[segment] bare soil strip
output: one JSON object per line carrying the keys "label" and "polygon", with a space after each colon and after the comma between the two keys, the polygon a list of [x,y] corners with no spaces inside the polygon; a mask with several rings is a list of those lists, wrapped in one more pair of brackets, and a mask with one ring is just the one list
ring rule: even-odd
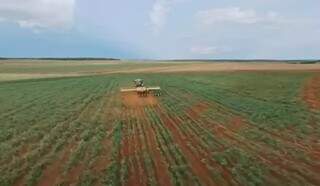
{"label": "bare soil strip", "polygon": [[181,135],[181,133],[174,122],[168,115],[164,113],[160,107],[157,110],[158,114],[159,113],[164,125],[169,129],[172,134],[172,136],[177,144],[178,144],[180,148],[190,164],[192,170],[195,175],[199,178],[201,183],[205,185],[209,185],[214,186],[218,184],[211,180],[212,176],[209,170],[203,161],[201,161],[201,158],[196,156],[195,155],[190,148],[186,142],[185,137]]}
{"label": "bare soil strip", "polygon": [[[205,122],[204,120],[205,128],[211,128],[210,125],[215,126],[213,129],[213,133],[221,138],[225,139],[233,145],[245,150],[253,155],[257,157],[264,163],[275,165],[288,173],[294,172],[301,177],[296,179],[300,179],[301,178],[306,180],[310,183],[314,184],[320,182],[313,173],[317,172],[313,166],[303,163],[299,165],[295,165],[296,159],[292,159],[292,157],[285,156],[278,153],[276,153],[276,157],[273,157],[275,154],[270,158],[270,154],[267,154],[260,150],[262,149],[257,142],[253,142],[246,140],[236,132],[240,130],[250,128],[255,125],[248,125],[244,118],[236,116],[230,119],[229,123],[223,124],[216,124],[218,123],[211,124],[215,119],[209,119],[207,114],[207,119]],[[196,119],[195,123],[203,119],[193,112],[190,112],[191,109],[186,111],[186,115],[192,120]],[[279,180],[283,180],[281,175],[277,174],[277,169],[273,172],[276,177],[279,177]],[[299,146],[295,148],[300,148],[301,144],[295,144]],[[274,152],[268,148],[267,152]],[[183,120],[186,121],[186,119]]]}
{"label": "bare soil strip", "polygon": [[304,88],[303,94],[303,98],[310,108],[311,109],[320,110],[320,76],[318,75],[313,77],[312,77],[306,84]]}
{"label": "bare soil strip", "polygon": [[166,66],[145,67],[128,70],[122,70],[110,72],[106,72],[106,74],[115,73],[162,73],[185,72],[222,72],[243,71],[320,71],[320,64],[300,64],[278,63],[270,63],[264,62],[248,63],[244,62],[240,63],[235,62],[215,63],[199,63],[195,62],[193,63],[182,63],[178,65]]}
{"label": "bare soil strip", "polygon": [[207,111],[209,107],[209,105],[205,103],[199,103],[193,106],[188,110],[186,112],[189,114],[195,119],[199,118],[203,112]]}
{"label": "bare soil strip", "polygon": [[149,96],[143,97],[145,96],[140,96],[136,93],[134,92],[130,92],[128,93],[122,93],[121,95],[122,99],[122,103],[123,103],[125,107],[130,108],[135,108],[147,106],[153,106],[158,104],[158,103],[157,99],[153,96]]}
{"label": "bare soil strip", "polygon": [[[61,127],[63,128],[66,127],[63,132],[67,132],[69,130],[66,130],[70,127],[70,123],[72,123],[79,120],[86,112],[88,112],[91,103],[93,102],[90,102],[83,106],[83,108],[76,114],[72,117],[67,119],[66,120],[59,123],[54,127],[52,128],[50,132],[54,133],[55,132],[60,131]],[[24,185],[26,181],[27,174],[22,174],[15,180],[14,185]],[[44,149],[35,149],[32,151],[36,151],[41,152],[42,150],[45,155],[43,158],[43,159],[49,156],[51,151],[52,151],[51,146],[43,146]],[[52,167],[49,165],[48,164],[45,168],[46,170],[44,171],[56,171],[56,169],[60,169],[60,167],[56,165],[52,166],[54,167],[52,168],[46,169],[46,168],[47,166]],[[56,177],[51,179],[55,180],[63,174],[60,171],[58,175],[52,175],[48,173],[44,173],[47,175],[49,175],[52,177]],[[27,161],[29,153],[24,157],[23,156],[23,161]],[[28,168],[25,168],[25,172],[29,171]],[[44,139],[43,137],[40,141]],[[63,135],[63,133],[60,134]]]}
{"label": "bare soil strip", "polygon": [[156,135],[153,130],[149,121],[146,119],[147,117],[142,107],[139,110],[141,118],[143,119],[144,130],[146,134],[146,140],[148,150],[152,158],[155,165],[155,170],[157,182],[159,186],[168,186],[172,185],[171,182],[170,177],[168,173],[168,167],[165,163],[165,159],[162,157],[159,146],[158,145],[156,139]]}
{"label": "bare soil strip", "polygon": [[[128,69],[120,70],[114,69],[107,67],[101,67],[103,68],[98,70],[92,71],[88,70],[76,71],[69,71],[65,73],[24,73],[15,72],[11,73],[0,73],[0,81],[10,81],[28,79],[50,78],[69,77],[75,77],[92,75],[96,75],[130,73],[165,73],[188,72],[221,72],[244,71],[320,71],[320,63],[314,64],[301,64],[279,63],[258,62],[254,63],[244,62],[239,63],[235,62],[223,62],[225,63],[217,62],[208,63],[200,62],[196,62],[188,63],[190,62],[180,63],[166,63],[169,65],[164,67],[164,63],[151,62],[148,64],[154,64],[154,67],[147,67],[143,66],[139,67],[139,65],[132,69]],[[87,63],[87,65],[96,66],[96,64]],[[68,65],[68,63],[64,63],[61,65]],[[34,64],[35,66],[40,64]]]}
{"label": "bare soil strip", "polygon": [[[263,148],[259,145],[263,145],[256,141],[254,142],[244,138],[238,134],[236,128],[230,128],[230,125],[225,125],[217,123],[211,123],[210,121],[206,121],[205,123],[209,124],[207,127],[209,128],[210,123],[213,126],[212,131],[214,134],[230,142],[236,146],[241,148],[250,153],[259,159],[264,163],[271,165],[274,176],[275,175],[278,177],[282,177],[276,172],[280,170],[274,169],[274,167],[278,167],[281,170],[290,173],[294,172],[295,174],[313,184],[320,182],[320,180],[313,174],[316,170],[310,165],[306,164],[302,162],[299,162],[299,165],[296,164],[297,160],[287,156],[277,153],[275,153],[272,149],[268,148],[264,145]],[[242,122],[244,126],[247,125],[246,122]],[[233,120],[229,121],[233,123]],[[280,178],[284,180],[284,177]],[[272,156],[269,155],[272,154]],[[249,127],[251,126],[246,126]]]}
{"label": "bare soil strip", "polygon": [[[231,173],[226,167],[222,166],[217,162],[213,160],[212,156],[214,151],[206,147],[210,144],[205,143],[200,137],[203,131],[199,130],[201,131],[194,129],[196,128],[200,129],[201,126],[199,125],[197,121],[193,120],[192,121],[191,125],[194,125],[194,127],[188,126],[188,131],[184,132],[183,135],[189,140],[187,140],[194,149],[194,153],[202,160],[200,161],[206,162],[207,166],[211,167],[213,169],[222,175],[222,179],[220,178],[219,182],[216,183],[219,185],[236,185],[236,181],[232,178],[232,174]],[[177,123],[177,126],[188,125],[185,123],[186,119],[176,116],[176,117],[171,119],[176,123]],[[219,149],[215,149],[215,151],[217,150]]]}
{"label": "bare soil strip", "polygon": [[[140,138],[139,125],[135,111],[131,109],[125,109],[125,111],[130,115],[126,118],[128,119],[126,123],[127,124],[131,123],[130,124],[132,127],[132,131],[127,130],[126,133],[127,137],[123,143],[123,145],[127,145],[128,147],[124,147],[123,154],[125,157],[121,157],[123,160],[123,158],[127,158],[129,161],[129,172],[128,179],[126,184],[129,185],[137,186],[142,185],[147,185],[147,173],[145,172],[144,163],[142,158],[143,147],[143,143]],[[129,147],[129,150],[125,149]]]}
{"label": "bare soil strip", "polygon": [[37,184],[39,186],[45,186],[54,185],[60,182],[61,180],[61,176],[64,171],[64,167],[65,163],[67,163],[69,157],[72,151],[72,150],[76,144],[73,144],[71,143],[64,148],[61,154],[61,157],[58,158],[53,162],[45,168],[40,179]]}

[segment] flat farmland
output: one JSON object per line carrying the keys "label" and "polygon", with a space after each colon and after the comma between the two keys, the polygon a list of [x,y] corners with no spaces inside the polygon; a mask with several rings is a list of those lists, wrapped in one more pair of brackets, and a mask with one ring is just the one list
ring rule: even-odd
{"label": "flat farmland", "polygon": [[[214,185],[320,185],[320,77],[319,64],[304,65],[292,64],[244,64],[228,63],[224,64],[198,63],[139,63],[99,62],[94,63],[38,62],[20,63],[0,62],[0,143],[0,185],[164,185]],[[162,90],[161,97],[140,97],[133,93],[120,93],[120,87],[132,87],[132,79],[143,78],[147,86],[160,86]],[[35,76],[24,78],[4,78],[10,76],[27,74]]]}

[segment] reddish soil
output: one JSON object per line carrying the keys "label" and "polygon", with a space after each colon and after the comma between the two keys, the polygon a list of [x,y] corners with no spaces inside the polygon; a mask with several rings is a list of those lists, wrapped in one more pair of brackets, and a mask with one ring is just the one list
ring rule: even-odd
{"label": "reddish soil", "polygon": [[[268,167],[273,168],[271,173],[275,176],[280,178],[281,181],[287,179],[283,177],[279,174],[279,168],[282,172],[295,173],[304,179],[309,181],[309,183],[319,183],[319,179],[310,173],[314,173],[315,167],[308,165],[303,162],[299,161],[299,165],[296,164],[297,160],[284,154],[284,155],[275,152],[271,149],[265,146],[262,148],[259,146],[262,145],[258,142],[245,139],[241,137],[233,128],[229,128],[224,126],[220,124],[216,124],[214,128],[213,127],[213,132],[221,138],[223,138],[229,142],[233,145],[238,147],[244,150],[252,155],[263,163],[269,165]],[[278,169],[274,169],[274,167],[278,167]]]}
{"label": "reddish soil", "polygon": [[[289,134],[291,129],[286,129],[289,131],[281,131],[281,132],[270,129],[266,129],[262,127],[260,127],[249,122],[244,118],[242,116],[236,115],[230,120],[230,121],[225,124],[231,131],[236,133],[243,129],[244,130],[249,130],[250,128],[254,128],[263,132],[270,137],[275,139],[279,141],[284,145],[287,147],[297,148],[298,149],[308,153],[311,149],[310,150],[310,145],[312,146],[313,150],[318,151],[319,144],[317,144],[317,139],[315,142],[309,143],[305,143],[291,139]],[[291,133],[295,133],[293,132],[291,131]],[[212,105],[211,102],[210,105]],[[206,127],[211,127],[209,126],[208,126]]]}
{"label": "reddish soil", "polygon": [[101,153],[100,154],[97,158],[95,162],[93,163],[92,168],[95,173],[98,174],[107,169],[108,166],[111,161],[111,154],[110,150],[112,147],[112,141],[110,138],[113,133],[113,128],[108,135],[103,139],[101,143],[102,143],[103,148]]}
{"label": "reddish soil", "polygon": [[156,97],[149,95],[145,97],[139,95],[135,93],[122,93],[121,95],[123,104],[127,107],[131,108],[147,106],[153,106],[158,104]]}
{"label": "reddish soil", "polygon": [[139,109],[140,116],[142,116],[143,120],[143,127],[146,134],[147,146],[147,148],[152,158],[155,165],[155,174],[158,185],[163,186],[168,186],[172,185],[171,182],[170,177],[168,173],[168,165],[165,164],[165,160],[162,155],[159,147],[156,140],[156,134],[148,120],[146,120],[147,117],[143,109]]}
{"label": "reddish soil", "polygon": [[[232,146],[238,147],[250,153],[262,163],[267,165],[268,167],[272,167],[273,171],[269,172],[280,179],[277,180],[285,181],[287,179],[281,174],[286,174],[290,173],[295,172],[296,175],[302,179],[308,180],[309,183],[319,183],[318,179],[315,175],[317,169],[317,165],[312,165],[307,162],[302,161],[288,154],[284,154],[285,152],[285,148],[296,148],[301,149],[306,152],[310,152],[306,145],[299,142],[294,141],[290,141],[289,138],[285,138],[286,134],[283,136],[275,131],[271,131],[261,128],[249,123],[241,117],[236,116],[232,118],[225,124],[210,124],[214,119],[199,118],[191,112],[185,112],[191,119],[199,121],[202,120],[204,121],[204,128],[212,128],[214,125],[213,133],[220,138],[225,139]],[[284,151],[276,151],[267,146],[263,143],[249,140],[244,138],[245,137],[239,134],[239,130],[245,129],[246,130],[252,128],[252,127],[261,130],[272,137],[273,137],[285,144]],[[318,153],[312,153],[313,158]],[[226,115],[230,115],[230,113],[226,113]],[[300,162],[297,164],[294,162]],[[280,171],[280,174],[277,172]]]}
{"label": "reddish soil", "polygon": [[[320,152],[314,151],[312,152],[310,152],[310,156],[316,160],[316,161],[320,162]],[[320,170],[319,171],[320,173]]]}
{"label": "reddish soil", "polygon": [[[168,173],[168,168],[162,155],[158,147],[155,134],[144,111],[144,106],[139,105],[139,106],[133,105],[129,107],[136,107],[134,108],[130,108],[124,107],[123,116],[125,120],[126,125],[123,126],[122,137],[122,141],[120,153],[121,155],[119,161],[128,164],[128,173],[127,180],[124,184],[128,185],[138,186],[143,185],[148,185],[148,177],[153,177],[157,180],[157,184],[161,186],[170,186],[171,184],[170,177]],[[154,174],[146,170],[143,153],[145,152],[149,153],[152,159],[155,166]],[[137,99],[141,99],[138,96]]]}
{"label": "reddish soil", "polygon": [[22,175],[19,177],[18,176],[18,180],[17,178],[13,185],[14,186],[24,186],[25,184],[25,179],[26,179],[24,174]]}
{"label": "reddish soil", "polygon": [[208,110],[209,106],[208,104],[204,102],[205,103],[200,103],[196,104],[190,108],[190,109],[186,111],[192,118],[196,119],[200,117],[202,113],[203,113]]}
{"label": "reddish soil", "polygon": [[201,157],[196,156],[190,148],[186,140],[186,137],[182,135],[176,125],[177,125],[168,115],[163,112],[161,108],[156,109],[160,115],[164,125],[167,127],[172,134],[172,136],[174,140],[178,145],[186,158],[190,164],[190,168],[191,168],[193,173],[197,176],[202,184],[206,185],[210,185],[214,186],[218,184],[212,180],[212,176],[208,168]]}
{"label": "reddish soil", "polygon": [[53,162],[45,168],[41,177],[37,184],[39,186],[49,186],[59,182],[62,177],[63,171],[63,167],[68,160],[69,156],[70,155],[75,144],[69,144],[62,152],[60,157]]}
{"label": "reddish soil", "polygon": [[[231,120],[224,125],[216,123],[208,124],[213,121],[210,119],[200,118],[196,122],[198,121],[203,124],[205,128],[212,128],[214,134],[220,138],[227,140],[230,145],[239,147],[250,153],[257,158],[263,163],[269,164],[273,168],[276,164],[282,171],[289,172],[294,172],[298,175],[309,181],[309,183],[317,183],[318,181],[314,174],[319,166],[315,165],[311,165],[284,154],[277,152],[269,148],[265,148],[265,151],[261,151],[261,144],[263,148],[265,145],[258,142],[251,141],[244,138],[239,134],[237,132],[242,129],[247,129],[253,127],[253,125],[247,123],[247,121],[241,117],[236,116],[230,119]],[[276,177],[283,181],[286,180],[281,174],[278,174],[277,169],[275,170],[270,172],[276,179]],[[189,114],[189,117],[191,120],[195,118]],[[299,161],[300,165],[295,164],[296,161]],[[271,133],[273,137],[276,137],[275,134]],[[313,156],[316,156],[316,153],[313,153]],[[267,134],[271,134],[268,131]],[[273,152],[271,153],[265,153],[267,152]],[[203,119],[204,123],[201,122]],[[300,145],[298,142],[299,147],[300,149]],[[303,170],[305,171],[300,171],[300,169]]]}
{"label": "reddish soil", "polygon": [[64,180],[63,184],[70,185],[75,185],[78,181],[79,180],[81,175],[84,171],[85,167],[83,164],[79,163],[79,164],[71,168],[65,177],[65,182]]}
{"label": "reddish soil", "polygon": [[320,76],[316,76],[307,81],[307,82],[304,89],[303,93],[303,97],[305,101],[311,109],[315,109],[319,110],[320,108]]}
{"label": "reddish soil", "polygon": [[110,139],[113,133],[114,129],[113,127],[110,131],[106,131],[108,132],[108,135],[101,141],[103,148],[101,153],[97,158],[97,159],[93,164],[92,168],[97,174],[101,174],[101,172],[108,168],[108,166],[111,161],[111,153],[110,149],[112,148],[112,139]]}
{"label": "reddish soil", "polygon": [[27,144],[23,144],[21,148],[17,151],[17,156],[22,157],[24,157],[27,153],[29,149],[29,145]]}
{"label": "reddish soil", "polygon": [[[196,153],[198,157],[200,157],[201,160],[206,161],[209,165],[222,174],[224,180],[220,180],[219,184],[217,185],[234,185],[236,181],[233,179],[231,173],[225,166],[221,166],[218,162],[214,161],[212,158],[213,153],[217,152],[217,149],[214,150],[214,152],[210,150],[201,143],[201,139],[198,137],[202,134],[197,131],[191,131],[189,132],[185,132],[184,134],[190,143],[197,151]],[[193,118],[190,115],[186,114],[187,118],[181,118],[177,116],[171,119],[177,123],[181,123],[176,126],[181,126],[180,124],[182,123],[187,120],[192,121],[192,125],[196,126],[197,128],[201,128],[201,127],[198,122],[198,121]],[[221,147],[218,149],[221,150]],[[224,149],[223,146],[222,149]]]}
{"label": "reddish soil", "polygon": [[238,116],[233,118],[232,118],[230,123],[230,127],[235,131],[238,131],[245,127],[245,122],[244,118]]}
{"label": "reddish soil", "polygon": [[[148,175],[146,171],[145,171],[142,151],[144,150],[144,141],[141,137],[141,132],[138,125],[137,118],[139,117],[136,110],[125,108],[124,111],[124,117],[126,120],[126,126],[123,127],[123,132],[122,143],[120,153],[121,153],[120,162],[127,161],[128,169],[128,179],[126,183],[128,185],[138,186],[143,185],[147,185],[147,179]],[[139,97],[136,98],[139,99]]]}

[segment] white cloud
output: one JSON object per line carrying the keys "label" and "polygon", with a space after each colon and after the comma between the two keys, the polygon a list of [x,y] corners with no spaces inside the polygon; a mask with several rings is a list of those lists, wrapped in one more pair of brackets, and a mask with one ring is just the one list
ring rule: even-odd
{"label": "white cloud", "polygon": [[199,55],[217,55],[225,53],[231,51],[231,49],[227,47],[208,46],[195,46],[191,48],[190,51],[191,52],[194,54]]}
{"label": "white cloud", "polygon": [[153,31],[156,33],[157,33],[165,26],[167,19],[167,15],[170,11],[172,3],[172,1],[170,0],[156,0],[153,6],[152,10],[149,15],[152,26]]}
{"label": "white cloud", "polygon": [[151,11],[150,12],[149,17],[151,24],[153,32],[157,34],[164,28],[167,22],[168,16],[172,9],[175,4],[178,3],[186,1],[187,0],[155,0],[155,3],[154,3]]}
{"label": "white cloud", "polygon": [[74,12],[75,0],[1,0],[0,7],[0,20],[4,21],[17,23],[21,27],[31,28],[36,30],[39,29],[55,29],[68,28],[72,26],[74,16]]}
{"label": "white cloud", "polygon": [[211,9],[207,10],[199,11],[196,16],[199,21],[202,25],[209,26],[218,23],[228,23],[249,24],[254,24],[262,22],[266,22],[275,21],[278,17],[277,13],[273,12],[270,12],[264,15],[258,15],[258,13],[254,10],[245,10],[238,7],[230,7],[232,8],[227,8]]}

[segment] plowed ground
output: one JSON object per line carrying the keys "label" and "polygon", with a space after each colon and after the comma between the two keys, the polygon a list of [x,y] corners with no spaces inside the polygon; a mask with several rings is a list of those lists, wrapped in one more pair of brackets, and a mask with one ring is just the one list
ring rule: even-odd
{"label": "plowed ground", "polygon": [[128,107],[134,108],[139,107],[149,106],[153,106],[158,104],[156,97],[150,96],[140,96],[136,93],[134,92],[130,92],[132,93],[121,93],[122,101],[125,106]]}
{"label": "plowed ground", "polygon": [[304,91],[304,96],[303,94],[304,99],[308,105],[311,109],[315,109],[320,110],[320,76],[314,76],[314,77],[307,81]]}

